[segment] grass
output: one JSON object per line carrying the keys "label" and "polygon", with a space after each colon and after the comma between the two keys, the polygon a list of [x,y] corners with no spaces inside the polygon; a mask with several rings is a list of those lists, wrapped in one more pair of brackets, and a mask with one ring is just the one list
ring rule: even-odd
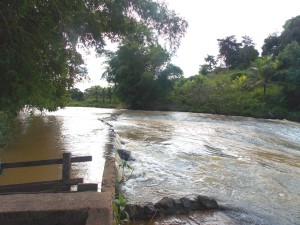
{"label": "grass", "polygon": [[107,101],[105,102],[93,100],[88,99],[90,100],[78,101],[70,101],[67,105],[67,106],[78,107],[87,107],[104,108],[120,108],[121,104],[115,103],[111,103]]}

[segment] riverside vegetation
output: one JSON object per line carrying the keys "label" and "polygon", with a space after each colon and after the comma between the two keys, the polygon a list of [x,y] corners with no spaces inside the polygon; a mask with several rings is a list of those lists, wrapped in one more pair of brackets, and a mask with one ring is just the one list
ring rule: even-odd
{"label": "riverside vegetation", "polygon": [[244,35],[240,43],[235,36],[229,36],[218,40],[219,52],[218,56],[208,55],[205,59],[206,64],[200,65],[199,74],[185,78],[181,69],[170,63],[171,55],[159,45],[144,45],[136,40],[128,39],[120,45],[116,52],[106,52],[107,60],[107,66],[103,76],[111,86],[107,87],[94,86],[82,92],[78,89],[70,90],[71,100],[70,106],[119,107],[137,109],[185,111],[244,116],[277,119],[286,119],[300,122],[300,15],[285,22],[282,34],[270,34],[264,41],[263,50],[260,57],[251,38]]}
{"label": "riverside vegetation", "polygon": [[0,86],[1,140],[7,133],[6,126],[2,126],[2,121],[5,121],[6,115],[11,118],[16,117],[22,109],[27,108],[53,111],[65,106],[69,100],[69,91],[77,82],[87,78],[87,72],[81,52],[88,52],[91,48],[95,49],[98,55],[103,54],[107,41],[123,44],[127,39],[137,40],[145,45],[154,45],[159,39],[164,40],[170,51],[175,52],[179,45],[181,39],[185,34],[188,23],[175,12],[169,9],[166,3],[149,0],[126,0],[110,1],[98,0],[76,1],[16,1],[2,0],[0,4]]}
{"label": "riverside vegetation", "polygon": [[[21,2],[1,1],[0,6],[0,50],[0,103],[1,121],[17,116],[23,108],[54,111],[68,105],[106,107],[120,107],[136,109],[189,111],[293,120],[300,121],[300,17],[294,17],[285,22],[283,32],[279,34],[274,33],[266,37],[260,57],[251,38],[245,35],[239,42],[235,36],[229,36],[218,40],[219,52],[218,56],[208,55],[205,59],[206,63],[200,66],[199,74],[185,78],[181,69],[170,62],[187,30],[188,22],[181,18],[164,3],[150,0],[131,0],[109,1],[97,0],[81,2],[31,1]],[[102,76],[111,86],[103,88],[96,86],[82,92],[73,88],[75,83],[86,78],[87,72],[79,47],[84,51],[94,47],[98,55],[107,55],[107,66]],[[119,43],[116,53],[105,50],[107,40]],[[1,124],[1,139],[6,139],[8,126]],[[165,40],[164,47],[160,45],[158,40]]]}

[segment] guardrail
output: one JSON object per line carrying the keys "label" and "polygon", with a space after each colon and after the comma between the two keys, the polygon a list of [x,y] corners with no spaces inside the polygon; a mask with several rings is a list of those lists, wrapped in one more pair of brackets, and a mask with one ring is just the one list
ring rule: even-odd
{"label": "guardrail", "polygon": [[58,164],[62,164],[62,178],[61,180],[42,182],[31,183],[12,185],[8,185],[0,186],[0,194],[14,193],[35,192],[57,192],[70,191],[71,185],[78,185],[77,191],[97,191],[99,185],[95,184],[83,184],[83,178],[79,178],[73,179],[71,177],[71,164],[76,163],[92,161],[92,156],[78,156],[72,157],[71,153],[67,152],[68,153],[63,153],[63,157],[59,159],[54,159],[33,161],[21,162],[1,163],[1,170],[4,170],[12,168],[30,167],[51,165]]}

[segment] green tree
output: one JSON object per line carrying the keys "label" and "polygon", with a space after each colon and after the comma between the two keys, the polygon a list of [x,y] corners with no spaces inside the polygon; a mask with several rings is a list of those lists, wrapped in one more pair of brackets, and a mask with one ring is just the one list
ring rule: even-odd
{"label": "green tree", "polygon": [[238,51],[238,65],[235,67],[238,67],[240,69],[245,69],[250,67],[251,62],[255,61],[259,55],[258,51],[255,49],[253,41],[250,37],[246,36],[243,36],[242,39],[242,46]]}
{"label": "green tree", "polygon": [[70,96],[72,100],[80,101],[84,101],[83,100],[84,93],[77,88],[73,88],[68,92],[70,92]]}
{"label": "green tree", "polygon": [[160,96],[160,88],[165,88],[167,89],[162,91],[163,95],[168,92],[169,84],[169,80],[179,76],[182,72],[179,68],[173,65],[167,65],[170,59],[170,54],[159,45],[146,45],[135,41],[131,40],[124,43],[114,54],[110,53],[108,55],[108,66],[102,76],[107,79],[107,81],[114,84],[117,97],[125,104],[132,108],[145,108],[156,101]]}
{"label": "green tree", "polygon": [[200,65],[199,72],[200,74],[205,75],[209,74],[210,70],[209,71],[209,66],[206,64],[202,64],[204,65]]}
{"label": "green tree", "polygon": [[187,22],[179,17],[174,11],[168,10],[166,4],[150,0],[126,0],[110,1],[102,0],[68,1],[64,0],[42,1],[31,0],[25,1],[19,1],[1,0],[0,5],[0,110],[16,114],[25,106],[51,110],[64,105],[68,99],[68,91],[77,81],[85,78],[86,72],[82,58],[78,50],[78,46],[85,48],[93,47],[100,54],[104,48],[106,38],[114,42],[121,41],[128,36],[142,39],[148,42],[156,42],[159,36],[169,43],[171,49],[175,49],[186,30]]}
{"label": "green tree", "polygon": [[107,94],[106,92],[106,88],[102,88],[102,94],[101,92],[102,96],[102,102],[105,103],[106,94]]}
{"label": "green tree", "polygon": [[283,32],[279,35],[276,33],[270,35],[264,40],[264,44],[262,48],[263,49],[262,54],[263,56],[268,55],[275,57],[288,45],[294,41],[296,41],[299,45],[300,43],[300,16],[296,16],[296,17],[290,19],[286,21],[283,27]]}
{"label": "green tree", "polygon": [[113,91],[112,87],[106,87],[107,98],[109,99],[109,103],[112,104]]}
{"label": "green tree", "polygon": [[287,45],[285,49],[280,53],[276,59],[277,61],[277,68],[279,75],[281,81],[283,82],[285,94],[286,94],[288,105],[289,107],[294,109],[299,108],[300,104],[300,46],[298,42],[295,41],[288,45]]}
{"label": "green tree", "polygon": [[280,37],[281,41],[282,49],[286,47],[286,46],[294,41],[296,41],[299,45],[300,43],[300,16],[297,16],[286,21],[286,22],[283,27],[284,29]]}
{"label": "green tree", "polygon": [[225,63],[226,67],[231,69],[235,68],[238,64],[239,60],[238,57],[238,52],[242,44],[238,42],[237,41],[234,35],[230,36],[229,36],[223,39],[217,39],[219,47],[219,58],[221,58]]}
{"label": "green tree", "polygon": [[258,58],[254,61],[252,65],[254,65],[249,69],[255,72],[260,78],[260,81],[256,84],[259,85],[261,84],[263,87],[263,95],[265,96],[266,94],[267,86],[270,82],[272,78],[275,74],[275,66],[274,62],[272,62],[271,58],[267,56],[260,58]]}
{"label": "green tree", "polygon": [[208,68],[208,71],[211,72],[215,69],[217,64],[217,59],[216,61],[215,56],[211,55],[206,55],[208,56],[204,58],[205,61]]}
{"label": "green tree", "polygon": [[168,64],[165,69],[163,69],[159,74],[158,72],[157,80],[158,86],[162,100],[163,106],[165,106],[167,96],[171,91],[175,80],[183,76],[183,71],[178,67],[172,64]]}
{"label": "green tree", "polygon": [[220,58],[224,61],[227,68],[232,69],[244,69],[250,66],[250,63],[255,60],[258,56],[259,55],[258,51],[254,48],[254,44],[251,38],[247,36],[243,36],[242,39],[243,39],[241,43],[236,40],[235,36],[229,36],[223,39],[217,39],[219,43],[219,58]]}
{"label": "green tree", "polygon": [[273,56],[277,56],[279,54],[280,50],[280,38],[277,33],[274,33],[270,35],[265,39],[264,40],[264,45],[262,47],[262,56],[268,56],[266,55]]}
{"label": "green tree", "polygon": [[86,89],[84,93],[87,98],[94,99],[95,99],[97,103],[103,94],[103,88],[101,86],[97,85],[95,86],[93,86],[87,89]]}

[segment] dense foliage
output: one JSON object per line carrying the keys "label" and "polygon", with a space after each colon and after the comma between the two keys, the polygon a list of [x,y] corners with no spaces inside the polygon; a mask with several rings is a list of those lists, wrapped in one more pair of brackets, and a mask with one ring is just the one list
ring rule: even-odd
{"label": "dense foliage", "polygon": [[[161,47],[139,44],[132,42],[127,42],[121,46],[117,52],[111,54],[108,61],[108,66],[105,76],[110,83],[114,84],[114,94],[124,104],[135,108],[162,109],[202,112],[270,118],[285,118],[300,121],[300,34],[300,16],[288,20],[281,35],[271,35],[266,39],[263,48],[263,56],[260,57],[251,38],[243,35],[241,43],[233,35],[222,39],[218,39],[219,56],[207,55],[204,64],[200,66],[199,75],[186,78],[182,77],[180,68],[165,66],[169,59]],[[169,76],[168,68],[175,68],[177,76]]]}
{"label": "dense foliage", "polygon": [[270,35],[265,39],[264,44],[262,48],[263,50],[262,55],[269,55],[273,57],[275,57],[282,51],[290,44],[294,41],[300,44],[300,16],[297,16],[286,21],[283,27],[284,28],[283,32],[279,35],[276,33],[274,33]]}
{"label": "dense foliage", "polygon": [[242,36],[243,39],[241,43],[237,42],[235,36],[230,36],[223,39],[218,39],[219,47],[219,53],[220,53],[218,57],[223,61],[224,61],[226,67],[232,69],[244,69],[250,66],[250,63],[257,58],[259,54],[257,50],[254,48],[254,44],[251,38],[247,36]]}
{"label": "dense foliage", "polygon": [[79,46],[85,48],[94,47],[100,55],[104,47],[106,38],[112,41],[122,41],[125,36],[151,43],[155,43],[159,37],[170,43],[170,47],[173,51],[179,44],[180,39],[184,35],[187,25],[186,21],[178,17],[174,11],[170,11],[165,4],[150,0],[116,0],[112,1],[100,0],[74,1],[60,0],[30,0],[22,1],[0,0],[0,110],[16,114],[25,106],[41,109],[55,110],[57,107],[64,106],[68,99],[68,91],[74,84],[78,80],[84,79],[86,72],[82,58],[78,50]]}
{"label": "dense foliage", "polygon": [[170,90],[171,80],[182,75],[182,70],[179,68],[169,63],[170,59],[170,54],[158,44],[154,45],[148,45],[130,40],[125,42],[124,44],[120,46],[117,52],[108,54],[108,66],[105,73],[103,75],[107,80],[110,83],[114,84],[117,97],[125,104],[130,107],[137,109],[146,108],[160,99],[164,99]]}
{"label": "dense foliage", "polygon": [[300,121],[300,31],[300,15],[287,21],[283,27],[284,29],[280,35],[273,34],[266,38],[263,47],[262,57],[258,57],[258,53],[255,49],[251,38],[246,36],[242,37],[242,42],[238,42],[234,36],[230,36],[223,39],[218,39],[219,45],[219,56],[208,55],[205,59],[206,64],[200,66],[200,75],[179,80],[175,85],[172,105],[180,109],[185,110],[215,113],[252,116],[270,118],[285,118]]}
{"label": "dense foliage", "polygon": [[[16,114],[24,107],[53,110],[66,104],[70,98],[77,101],[87,101],[111,105],[120,103],[127,107],[142,109],[172,109],[277,118],[290,118],[299,120],[300,94],[300,16],[290,19],[284,24],[282,33],[269,35],[265,40],[261,58],[250,36],[243,36],[240,42],[234,35],[218,39],[219,55],[206,55],[204,64],[200,66],[199,75],[188,78],[182,78],[182,69],[170,63],[172,54],[186,30],[188,24],[174,12],[169,10],[165,4],[151,0],[128,0],[48,1],[40,0],[14,1],[2,0],[0,6],[0,111]],[[106,53],[108,59],[106,71],[103,75],[112,86],[108,87],[93,86],[83,92],[72,88],[75,82],[85,78],[87,73],[79,48],[87,49],[94,47],[98,54]],[[117,52],[105,52],[104,48],[106,40],[120,43]],[[163,39],[169,43],[168,51],[157,43]]]}

